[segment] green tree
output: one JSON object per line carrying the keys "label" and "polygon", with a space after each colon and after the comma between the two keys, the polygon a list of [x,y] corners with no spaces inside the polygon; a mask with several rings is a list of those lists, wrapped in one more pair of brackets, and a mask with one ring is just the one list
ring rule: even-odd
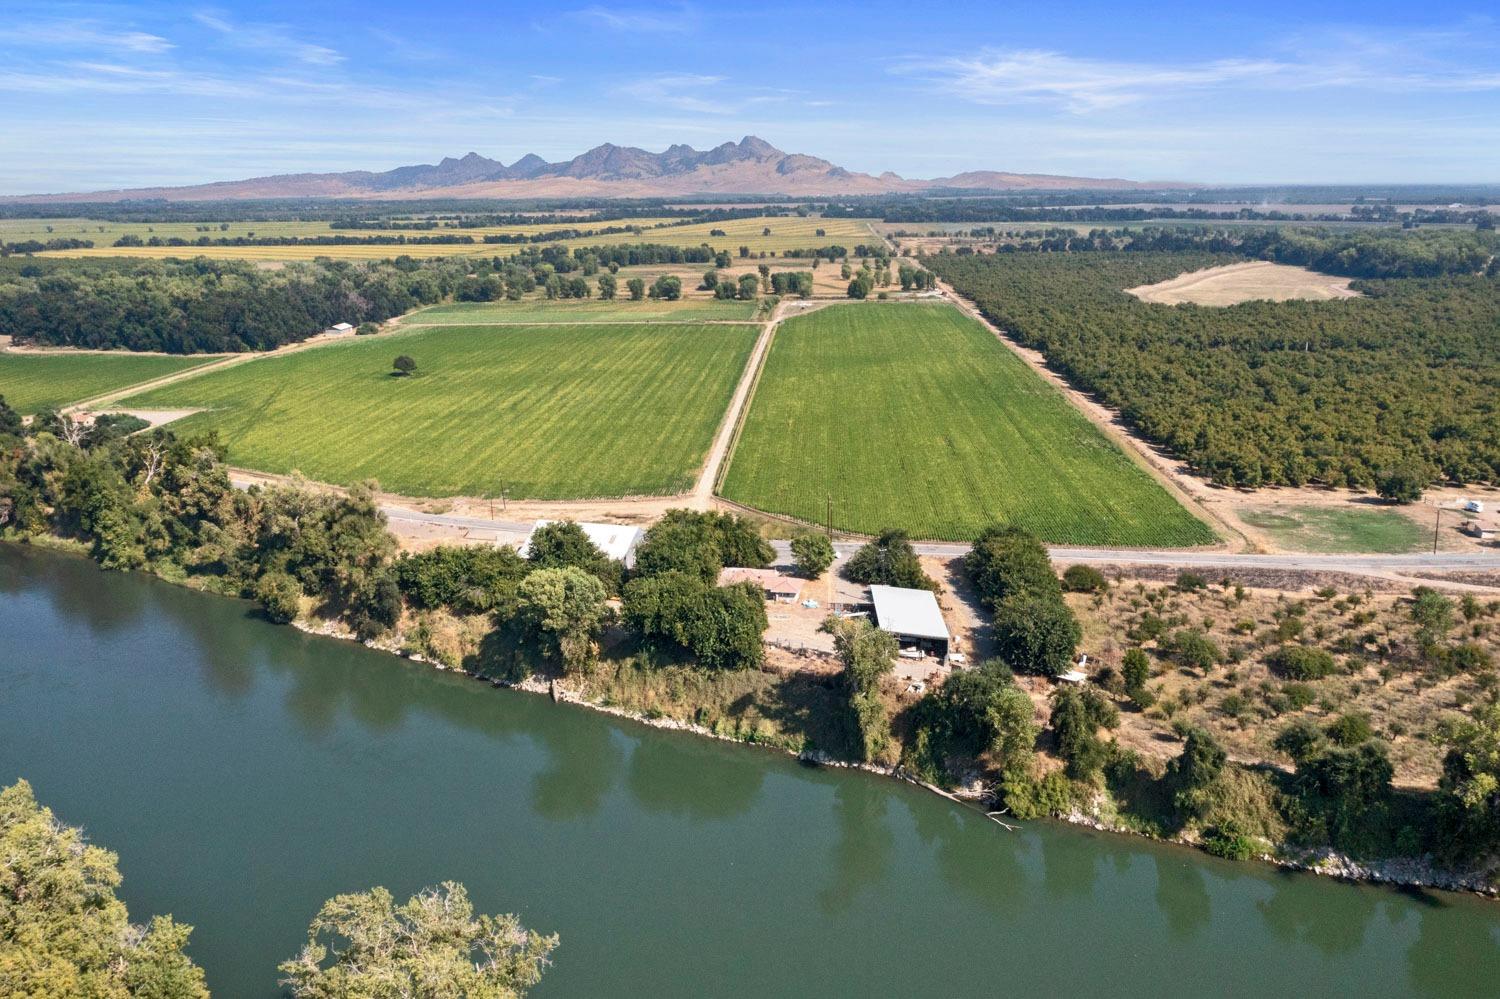
{"label": "green tree", "polygon": [[923,572],[919,558],[904,531],[892,529],[883,532],[874,540],[859,548],[844,565],[843,574],[851,581],[868,585],[874,584],[938,591],[938,584]]}
{"label": "green tree", "polygon": [[1419,465],[1413,462],[1405,462],[1380,473],[1376,482],[1376,491],[1380,497],[1395,504],[1409,504],[1419,500],[1431,478]]}
{"label": "green tree", "polygon": [[439,999],[517,999],[540,981],[559,940],[524,928],[515,915],[475,915],[464,885],[447,882],[423,891],[398,907],[389,891],[380,887],[364,892],[339,895],[325,902],[310,924],[307,943],[296,957],[281,964],[282,983],[296,999],[389,999],[424,996]]}
{"label": "green tree", "polygon": [[1439,783],[1439,800],[1440,812],[1455,841],[1489,851],[1500,844],[1500,699],[1490,697],[1474,708],[1470,717],[1447,731],[1444,740],[1448,746]]}
{"label": "green tree", "polygon": [[999,654],[1018,671],[1054,677],[1070,671],[1082,633],[1081,627],[1070,609],[1058,599],[1027,593],[1017,593],[1006,597],[995,608],[993,623]]}
{"label": "green tree", "polygon": [[1228,761],[1227,754],[1209,732],[1194,726],[1188,731],[1182,753],[1168,764],[1165,778],[1173,792],[1176,810],[1183,821],[1201,819],[1213,805],[1213,790]]}
{"label": "green tree", "polygon": [[835,560],[835,554],[832,543],[824,533],[808,532],[793,538],[790,544],[794,562],[799,572],[809,579],[815,579],[821,576]]}
{"label": "green tree", "polygon": [[393,362],[393,368],[395,373],[401,376],[408,376],[412,374],[416,371],[417,365],[414,359],[407,355],[398,355]]}
{"label": "green tree", "polygon": [[737,283],[737,297],[741,300],[752,300],[756,298],[759,290],[759,278],[754,274],[747,273],[740,276]]}
{"label": "green tree", "polygon": [[1124,655],[1122,662],[1122,671],[1125,693],[1137,706],[1144,709],[1154,703],[1155,699],[1146,687],[1151,675],[1150,659],[1141,648],[1130,648]]}
{"label": "green tree", "polygon": [[947,760],[957,758],[965,762],[987,753],[1000,770],[1029,772],[1037,736],[1032,699],[1015,684],[1009,668],[1000,660],[989,660],[974,668],[954,672],[939,686],[925,695],[915,708],[916,732],[911,754],[918,770],[942,777]]}
{"label": "green tree", "polygon": [[1097,775],[1109,758],[1109,748],[1098,736],[1099,728],[1115,728],[1119,722],[1118,710],[1098,691],[1062,685],[1053,692],[1050,722],[1059,754],[1065,762],[1067,775],[1076,780],[1088,780]]}
{"label": "green tree", "polygon": [[1076,564],[1069,567],[1064,573],[1062,579],[1063,589],[1068,592],[1087,593],[1101,593],[1107,589],[1108,584],[1102,572],[1091,566]]}
{"label": "green tree", "polygon": [[546,652],[559,658],[565,670],[573,674],[587,669],[597,655],[597,638],[610,615],[605,588],[595,576],[579,568],[569,567],[535,570],[520,583],[517,595],[517,619],[524,629],[542,640]]}
{"label": "green tree", "polygon": [[640,301],[645,297],[646,287],[644,280],[638,277],[633,277],[628,279],[626,283],[631,301]]}
{"label": "green tree", "polygon": [[603,300],[612,300],[616,298],[618,287],[617,278],[611,274],[607,273],[599,276],[597,283],[599,291],[599,297]]}
{"label": "green tree", "polygon": [[295,578],[285,572],[268,572],[259,579],[255,586],[255,595],[266,615],[273,623],[286,624],[294,620],[300,609],[300,601],[303,594],[302,588]]}
{"label": "green tree", "polygon": [[592,542],[584,531],[576,522],[564,520],[538,526],[532,533],[528,541],[527,559],[535,568],[549,568],[576,567],[595,575],[611,594],[619,593],[624,567],[617,561],[611,559]]}
{"label": "green tree", "polygon": [[830,616],[823,621],[822,630],[833,635],[836,651],[842,663],[842,684],[848,699],[851,720],[860,759],[870,761],[879,758],[890,744],[889,720],[880,693],[882,681],[893,670],[898,648],[895,638],[862,618],[838,618]]}
{"label": "green tree", "polygon": [[975,586],[983,603],[992,610],[1001,600],[1013,593],[1028,593],[1060,598],[1061,589],[1046,550],[1035,536],[1021,529],[996,525],[985,529],[975,540],[964,560],[965,571]]}
{"label": "green tree", "polygon": [[126,906],[114,894],[121,882],[116,855],[86,841],[80,829],[62,824],[49,809],[38,805],[29,783],[21,781],[0,792],[0,995],[44,999],[85,996],[95,999],[208,999],[203,973],[183,952],[192,929],[167,917],[155,917],[148,926],[131,925]]}
{"label": "green tree", "polygon": [[674,275],[662,275],[652,284],[649,293],[651,298],[666,301],[675,301],[681,299],[682,289],[682,280]]}

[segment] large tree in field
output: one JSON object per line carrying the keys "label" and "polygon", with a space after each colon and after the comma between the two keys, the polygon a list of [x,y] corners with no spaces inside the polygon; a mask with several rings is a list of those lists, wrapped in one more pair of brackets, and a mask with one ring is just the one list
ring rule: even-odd
{"label": "large tree in field", "polygon": [[0,792],[0,995],[44,999],[85,996],[95,999],[208,999],[203,973],[183,952],[192,928],[158,916],[147,926],[131,925],[126,907],[114,894],[121,881],[115,854],[86,842],[80,829],[63,825],[48,808],[39,806],[29,785],[24,780]]}
{"label": "large tree in field", "polygon": [[559,938],[527,930],[514,915],[476,915],[463,885],[447,881],[439,887],[423,891],[398,907],[386,888],[336,896],[325,903],[309,927],[308,942],[298,956],[281,964],[282,982],[296,999],[514,999],[539,982]]}

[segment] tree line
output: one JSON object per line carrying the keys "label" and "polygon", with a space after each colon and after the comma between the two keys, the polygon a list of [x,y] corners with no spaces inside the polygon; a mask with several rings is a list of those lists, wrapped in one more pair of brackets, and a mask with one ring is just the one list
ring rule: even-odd
{"label": "tree line", "polygon": [[[1362,298],[1330,302],[1248,302],[1225,308],[1145,304],[1122,290],[1242,258],[1203,252],[1106,252],[933,256],[924,261],[1018,341],[1041,352],[1071,383],[1116,408],[1131,425],[1216,483],[1245,487],[1314,483],[1372,489],[1387,481],[1500,482],[1500,366],[1493,349],[1493,332],[1500,321],[1500,280],[1471,275],[1361,282]],[[1423,260],[1430,246],[1412,249]]]}

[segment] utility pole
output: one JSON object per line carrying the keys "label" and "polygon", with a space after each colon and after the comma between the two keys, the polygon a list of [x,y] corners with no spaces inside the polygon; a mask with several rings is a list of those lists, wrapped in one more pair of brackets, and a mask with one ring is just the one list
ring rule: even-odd
{"label": "utility pole", "polygon": [[501,491],[502,495],[502,511],[508,511],[508,487],[503,487]]}
{"label": "utility pole", "polygon": [[827,507],[826,524],[826,533],[831,543],[833,536],[831,521],[832,523],[832,510],[831,493],[826,496]]}
{"label": "utility pole", "polygon": [[1437,555],[1439,542],[1439,529],[1442,509],[1440,505],[1435,507],[1435,521],[1433,541],[1433,553]]}

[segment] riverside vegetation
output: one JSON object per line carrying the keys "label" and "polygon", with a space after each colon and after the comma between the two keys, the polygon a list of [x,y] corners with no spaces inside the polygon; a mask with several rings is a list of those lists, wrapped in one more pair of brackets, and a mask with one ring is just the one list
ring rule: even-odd
{"label": "riverside vegetation", "polygon": [[[158,915],[145,925],[131,924],[125,904],[115,895],[121,881],[116,854],[87,841],[81,829],[66,825],[37,801],[30,786],[24,780],[0,792],[0,994],[48,999],[85,996],[101,999],[208,999],[203,971],[184,953],[193,928]],[[326,902],[310,924],[307,946],[280,966],[287,993],[296,999],[367,996],[442,995],[517,999],[539,981],[559,940],[524,929],[515,916],[476,916],[462,884],[444,883],[398,906],[385,888],[336,896]]]}
{"label": "riverside vegetation", "polygon": [[[588,700],[644,715],[694,724],[721,735],[846,760],[899,768],[937,785],[968,788],[1020,816],[1088,815],[1146,833],[1186,837],[1231,857],[1333,848],[1365,860],[1426,854],[1487,884],[1500,836],[1500,719],[1491,664],[1476,643],[1452,638],[1454,607],[1436,594],[1419,593],[1413,611],[1426,664],[1491,679],[1468,713],[1438,733],[1446,748],[1434,793],[1396,792],[1387,739],[1358,717],[1289,727],[1275,742],[1293,770],[1234,761],[1207,726],[1184,723],[1181,753],[1162,766],[1110,736],[1126,713],[1154,705],[1152,656],[1209,671],[1223,654],[1208,635],[1186,626],[1127,648],[1118,682],[1103,674],[1089,687],[1059,686],[1039,712],[1014,676],[1055,676],[1070,667],[1083,631],[1067,590],[1090,593],[1104,584],[1086,569],[1057,576],[1038,540],[1016,528],[989,528],[978,537],[963,569],[991,615],[1000,658],[963,671],[913,701],[889,680],[895,652],[888,638],[855,620],[831,620],[843,668],[836,674],[764,670],[765,605],[753,585],[715,586],[722,565],[769,565],[773,552],[748,523],[732,515],[674,510],[650,529],[630,572],[601,555],[574,524],[560,523],[539,533],[526,559],[507,548],[440,548],[400,557],[366,486],[341,497],[294,487],[232,489],[213,438],[179,438],[164,429],[122,438],[109,427],[69,444],[44,425],[24,432],[12,411],[0,408],[0,522],[8,537],[74,545],[110,568],[148,570],[204,589],[257,599],[272,620],[335,619],[358,638],[505,682],[557,676]],[[1373,649],[1350,646],[1337,656],[1289,627],[1266,638],[1264,654],[1272,670],[1314,691]],[[927,586],[909,541],[890,531],[850,560],[858,579]],[[1467,630],[1484,636],[1494,609],[1481,607]],[[1178,587],[1201,591],[1203,582],[1186,579]]]}

